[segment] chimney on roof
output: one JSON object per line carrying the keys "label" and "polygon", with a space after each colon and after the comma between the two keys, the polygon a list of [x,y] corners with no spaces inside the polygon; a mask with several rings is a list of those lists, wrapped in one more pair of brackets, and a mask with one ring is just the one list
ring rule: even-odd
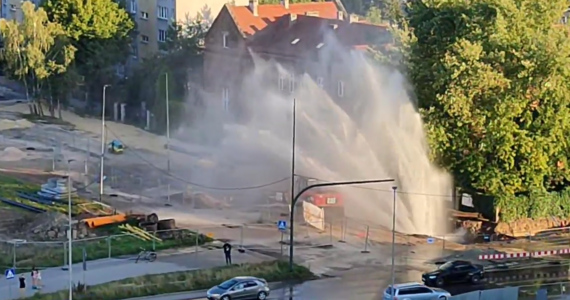
{"label": "chimney on roof", "polygon": [[352,14],[351,13],[349,21],[350,23],[354,23],[359,21],[359,19],[358,15]]}
{"label": "chimney on roof", "polygon": [[338,20],[342,20],[344,19],[344,15],[343,11],[338,11],[337,14],[337,18]]}
{"label": "chimney on roof", "polygon": [[259,0],[249,0],[249,8],[252,13],[254,16],[258,16],[258,12]]}
{"label": "chimney on roof", "polygon": [[289,7],[290,1],[288,0],[281,0],[281,5],[283,5],[285,9],[289,9]]}

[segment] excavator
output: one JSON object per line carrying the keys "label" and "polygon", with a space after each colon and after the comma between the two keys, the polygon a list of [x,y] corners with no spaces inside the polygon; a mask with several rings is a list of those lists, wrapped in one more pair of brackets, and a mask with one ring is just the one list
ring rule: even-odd
{"label": "excavator", "polygon": [[113,140],[108,146],[108,152],[112,154],[123,154],[125,148],[122,142],[118,140]]}

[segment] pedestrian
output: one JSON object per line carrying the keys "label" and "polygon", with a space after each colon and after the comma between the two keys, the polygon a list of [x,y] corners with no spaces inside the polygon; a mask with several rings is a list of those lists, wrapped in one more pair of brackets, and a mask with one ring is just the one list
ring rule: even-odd
{"label": "pedestrian", "polygon": [[32,282],[32,289],[36,289],[37,285],[37,281],[38,271],[35,266],[33,267],[32,268],[31,274]]}
{"label": "pedestrian", "polygon": [[225,254],[226,265],[230,265],[232,264],[231,255],[232,246],[227,241],[223,246],[224,256]]}
{"label": "pedestrian", "polygon": [[22,273],[19,277],[19,290],[20,298],[25,298],[26,294],[26,285],[25,278],[23,274]]}
{"label": "pedestrian", "polygon": [[42,288],[42,284],[41,271],[39,270],[37,270],[36,283],[36,289],[40,289]]}

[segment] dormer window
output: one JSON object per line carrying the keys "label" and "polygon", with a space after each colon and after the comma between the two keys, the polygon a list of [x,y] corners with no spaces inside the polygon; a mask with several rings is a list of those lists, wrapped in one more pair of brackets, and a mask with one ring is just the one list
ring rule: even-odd
{"label": "dormer window", "polygon": [[223,32],[225,33],[222,33],[222,44],[224,48],[229,48],[228,45],[228,38],[229,34],[227,32]]}

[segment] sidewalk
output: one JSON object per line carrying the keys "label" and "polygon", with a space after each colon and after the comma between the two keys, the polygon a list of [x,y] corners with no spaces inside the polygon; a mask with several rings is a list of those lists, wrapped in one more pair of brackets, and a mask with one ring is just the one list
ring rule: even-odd
{"label": "sidewalk", "polygon": [[[131,259],[105,259],[87,262],[87,271],[82,271],[82,264],[73,265],[72,270],[73,282],[85,282],[89,285],[94,285],[151,274],[157,274],[217,267],[225,265],[225,261],[221,250],[208,250],[200,252],[190,252],[183,250],[170,254],[158,253],[158,259],[153,263],[143,262],[136,263]],[[67,289],[69,285],[69,273],[59,268],[50,268],[42,270],[42,276],[43,286],[42,293],[49,293]],[[3,277],[0,281],[0,300],[18,299],[18,278],[8,280]],[[257,254],[247,253],[240,253],[236,251],[233,256],[234,263],[254,263],[271,260],[271,258]],[[27,270],[25,274],[27,286],[27,296],[31,296],[37,291],[31,290],[31,277]]]}

